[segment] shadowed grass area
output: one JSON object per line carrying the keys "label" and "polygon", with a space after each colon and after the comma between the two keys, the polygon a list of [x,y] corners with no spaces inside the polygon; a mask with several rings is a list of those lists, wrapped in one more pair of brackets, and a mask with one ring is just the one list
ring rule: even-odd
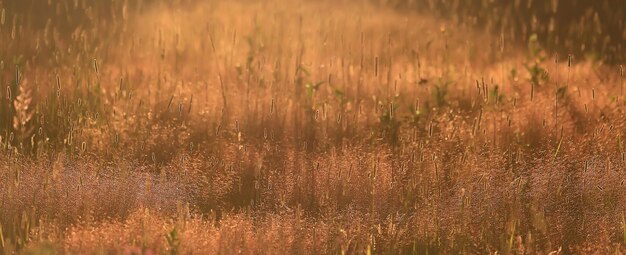
{"label": "shadowed grass area", "polygon": [[508,39],[509,43],[520,44],[528,39],[532,34],[537,34],[545,46],[551,50],[557,52],[575,54],[588,60],[609,62],[615,64],[623,63],[626,49],[626,23],[623,18],[626,13],[626,5],[620,2],[603,0],[597,1],[574,0],[570,1],[559,0],[543,1],[502,1],[480,0],[467,1],[457,0],[421,0],[415,1],[399,0],[381,1],[385,4],[391,4],[402,9],[408,9],[425,13],[436,13],[450,20],[455,24],[468,29],[482,28],[496,35],[501,35]]}

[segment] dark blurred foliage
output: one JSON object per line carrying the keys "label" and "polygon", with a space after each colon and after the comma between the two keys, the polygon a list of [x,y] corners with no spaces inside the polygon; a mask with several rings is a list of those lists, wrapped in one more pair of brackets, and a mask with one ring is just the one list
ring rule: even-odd
{"label": "dark blurred foliage", "polygon": [[153,4],[158,3],[168,5],[172,7],[193,3],[193,0],[173,0],[169,1],[157,0],[99,0],[97,1],[89,0],[0,0],[0,8],[5,8],[7,23],[11,22],[15,19],[16,24],[26,27],[43,29],[49,22],[49,26],[59,29],[61,33],[65,32],[70,33],[79,28],[87,29],[96,24],[104,22],[112,22],[126,18],[123,16],[140,13]]}
{"label": "dark blurred foliage", "polygon": [[[67,30],[75,28],[78,25],[86,27],[93,23],[96,20],[111,18],[122,13],[121,10],[116,10],[122,5],[111,4],[117,0],[96,1],[70,0],[53,1],[43,0],[10,0],[2,2],[2,7],[6,9],[7,21],[14,22],[25,27],[38,28],[42,28],[48,23],[54,27]],[[133,1],[138,3],[143,1]]]}
{"label": "dark blurred foliage", "polygon": [[626,0],[394,0],[384,2],[393,5],[399,8],[415,10],[426,13],[434,13],[451,20],[456,24],[483,27],[495,34],[502,34],[507,41],[519,44],[524,44],[532,34],[536,34],[545,47],[562,55],[570,54],[600,59],[608,62],[615,63],[624,61],[626,55],[624,43],[626,39]]}
{"label": "dark blurred foliage", "polygon": [[[495,34],[502,34],[508,41],[523,45],[532,34],[537,34],[543,45],[549,49],[566,55],[571,53],[580,56],[585,56],[613,63],[622,62],[626,55],[624,43],[626,39],[626,0],[374,0],[384,4],[420,12],[433,13],[451,20],[457,24],[483,27]],[[167,1],[153,0],[107,0],[101,1],[67,0],[54,1],[42,0],[12,0],[1,3],[8,13],[8,20],[12,19],[11,14],[30,14],[15,16],[19,24],[42,28],[49,22],[57,28],[65,28],[70,33],[79,26],[86,29],[97,20],[118,19],[123,12],[117,9],[121,6],[128,6],[128,12],[139,11],[155,2],[171,5],[187,4],[194,1],[184,0]],[[116,2],[126,2],[122,5]]]}

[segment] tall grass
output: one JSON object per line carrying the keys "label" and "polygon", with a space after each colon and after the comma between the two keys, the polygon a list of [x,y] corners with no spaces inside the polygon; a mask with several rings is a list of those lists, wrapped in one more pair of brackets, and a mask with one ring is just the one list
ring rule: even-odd
{"label": "tall grass", "polygon": [[[625,172],[624,147],[623,69],[616,75],[614,64],[584,59],[578,51],[551,46],[540,32],[520,38],[465,27],[444,15],[404,11],[366,1],[147,1],[1,1],[0,41],[0,149],[0,249],[4,253],[196,253],[200,254],[263,253],[314,254],[362,253],[387,254],[480,253],[624,253]],[[556,56],[567,54],[567,66]]]}

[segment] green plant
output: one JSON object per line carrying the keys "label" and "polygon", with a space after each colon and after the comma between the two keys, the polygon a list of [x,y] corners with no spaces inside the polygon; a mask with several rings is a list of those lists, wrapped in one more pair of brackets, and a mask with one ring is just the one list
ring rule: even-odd
{"label": "green plant", "polygon": [[386,100],[382,100],[377,102],[378,108],[378,117],[380,128],[382,138],[391,144],[396,145],[399,141],[400,130],[401,124],[400,120],[397,116],[398,100],[399,96],[394,96],[393,98]]}
{"label": "green plant", "polygon": [[179,250],[180,242],[179,237],[178,230],[175,226],[170,232],[166,234],[166,238],[169,248],[170,254],[173,255],[179,254]]}
{"label": "green plant", "polygon": [[450,78],[439,77],[435,86],[434,90],[432,94],[435,104],[438,107],[442,107],[448,104],[448,100],[449,88],[450,86],[455,84],[455,82],[454,81],[449,79]]}
{"label": "green plant", "polygon": [[537,33],[530,36],[528,42],[528,46],[530,57],[529,63],[524,64],[525,69],[526,69],[530,76],[529,81],[536,85],[540,85],[544,82],[546,82],[549,78],[548,74],[546,70],[543,66],[543,63],[546,59],[545,52],[539,43]]}

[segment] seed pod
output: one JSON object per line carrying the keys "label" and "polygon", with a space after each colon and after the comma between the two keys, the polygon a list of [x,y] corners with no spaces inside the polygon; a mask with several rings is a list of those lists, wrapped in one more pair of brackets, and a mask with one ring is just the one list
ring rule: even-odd
{"label": "seed pod", "polygon": [[57,74],[56,78],[57,88],[56,95],[58,99],[60,97],[61,89],[61,85],[60,78]]}
{"label": "seed pod", "polygon": [[592,88],[592,99],[595,100],[595,88]]}
{"label": "seed pod", "polygon": [[94,69],[97,75],[98,73],[99,75],[99,68],[98,64],[97,59],[94,59],[93,61]]}
{"label": "seed pod", "polygon": [[123,84],[124,86],[123,82],[124,82],[123,78],[120,78],[118,92],[119,90],[120,95],[123,90]]}
{"label": "seed pod", "polygon": [[570,53],[568,56],[568,67],[571,67],[572,65],[572,59],[573,57]]}
{"label": "seed pod", "polygon": [[16,85],[19,85],[20,83],[20,69],[18,65],[16,65],[15,79]]}
{"label": "seed pod", "polygon": [[188,109],[187,114],[189,114],[191,112],[193,100],[193,95],[191,95],[191,99],[190,100]]}
{"label": "seed pod", "polygon": [[429,137],[432,137],[433,133],[433,124],[432,120],[429,124]]}
{"label": "seed pod", "polygon": [[169,113],[170,109],[174,96],[172,95],[168,103],[167,110]]}

